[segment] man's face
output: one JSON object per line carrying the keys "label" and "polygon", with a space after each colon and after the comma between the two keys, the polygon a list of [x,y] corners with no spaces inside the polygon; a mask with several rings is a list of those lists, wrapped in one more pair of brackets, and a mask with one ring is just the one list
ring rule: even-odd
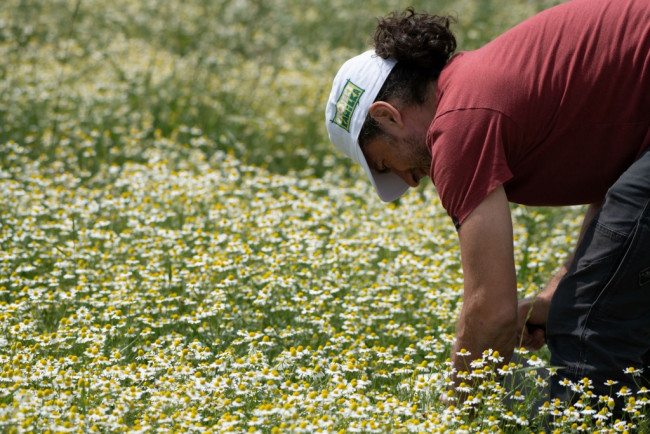
{"label": "man's face", "polygon": [[429,176],[431,161],[431,156],[428,148],[426,144],[425,136],[420,137],[413,134],[401,139],[385,136],[378,137],[368,142],[364,148],[363,151],[370,168],[377,172],[393,172],[403,179],[406,183],[412,187],[418,186],[421,178]]}

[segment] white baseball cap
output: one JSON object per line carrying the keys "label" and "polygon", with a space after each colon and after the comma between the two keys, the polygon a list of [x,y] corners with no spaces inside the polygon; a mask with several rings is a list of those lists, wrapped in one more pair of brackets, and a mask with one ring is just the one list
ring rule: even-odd
{"label": "white baseball cap", "polygon": [[400,197],[410,186],[397,175],[391,172],[381,173],[376,172],[369,167],[358,142],[359,134],[372,104],[388,76],[396,63],[395,59],[384,59],[376,54],[374,50],[369,50],[345,62],[338,72],[333,81],[332,90],[327,103],[326,112],[326,124],[330,140],[340,151],[362,166],[380,198],[387,203]]}

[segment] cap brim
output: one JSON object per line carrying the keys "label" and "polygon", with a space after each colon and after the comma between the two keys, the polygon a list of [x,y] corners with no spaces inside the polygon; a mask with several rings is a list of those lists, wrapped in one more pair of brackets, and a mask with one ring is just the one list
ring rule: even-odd
{"label": "cap brim", "polygon": [[368,164],[359,144],[357,142],[356,151],[358,160],[372,184],[381,200],[385,202],[390,202],[402,196],[407,191],[410,186],[401,178],[393,172],[379,173],[371,169]]}

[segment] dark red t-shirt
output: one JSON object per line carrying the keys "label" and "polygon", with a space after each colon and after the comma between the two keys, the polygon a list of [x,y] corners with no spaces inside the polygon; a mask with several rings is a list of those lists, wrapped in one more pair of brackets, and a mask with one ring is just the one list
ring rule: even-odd
{"label": "dark red t-shirt", "polygon": [[650,145],[650,0],[573,0],[543,12],[525,21],[478,50],[457,53],[443,70],[438,81],[437,110],[428,132],[427,142],[432,154],[431,177],[446,210],[460,224],[493,189],[502,184],[510,201],[528,205],[572,205],[601,201],[607,190],[627,167]]}

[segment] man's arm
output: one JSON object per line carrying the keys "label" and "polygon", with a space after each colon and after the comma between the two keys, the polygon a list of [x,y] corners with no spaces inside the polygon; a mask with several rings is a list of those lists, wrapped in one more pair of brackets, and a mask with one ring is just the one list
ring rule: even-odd
{"label": "man's arm", "polygon": [[[575,248],[558,271],[550,280],[541,292],[535,296],[523,299],[519,303],[519,315],[517,331],[521,336],[518,340],[522,345],[531,350],[536,350],[542,347],[545,342],[545,334],[543,330],[545,326],[551,299],[556,290],[559,283],[566,273],[573,259],[577,246],[581,241],[589,225],[599,210],[602,202],[591,204],[587,208]],[[526,326],[527,325],[540,326],[530,333]]]}
{"label": "man's arm", "polygon": [[[454,367],[457,372],[470,371],[469,364],[473,360],[481,357],[483,351],[487,349],[496,350],[508,360],[512,354],[516,342],[517,308],[516,275],[514,263],[512,226],[510,211],[503,186],[499,186],[468,216],[459,229],[459,235],[464,281],[463,305],[457,327],[455,348],[452,358]],[[468,358],[457,354],[462,348],[472,353]]]}

